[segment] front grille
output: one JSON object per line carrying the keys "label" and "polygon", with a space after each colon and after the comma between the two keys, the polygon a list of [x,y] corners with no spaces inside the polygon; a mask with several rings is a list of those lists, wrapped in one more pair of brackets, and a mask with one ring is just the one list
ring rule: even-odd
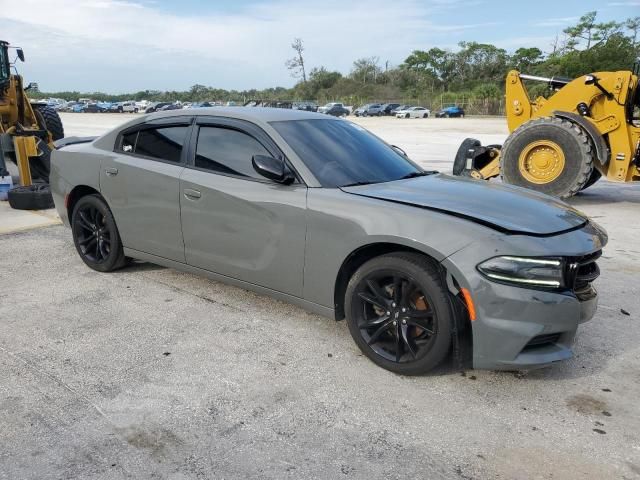
{"label": "front grille", "polygon": [[541,347],[557,343],[562,333],[553,333],[549,334],[540,335],[535,337],[530,341],[526,344],[525,349],[535,348],[537,347]]}
{"label": "front grille", "polygon": [[599,275],[600,271],[596,261],[601,256],[602,252],[601,250],[588,255],[580,257],[568,258],[565,276],[567,286],[577,293],[581,293],[589,289],[591,284]]}

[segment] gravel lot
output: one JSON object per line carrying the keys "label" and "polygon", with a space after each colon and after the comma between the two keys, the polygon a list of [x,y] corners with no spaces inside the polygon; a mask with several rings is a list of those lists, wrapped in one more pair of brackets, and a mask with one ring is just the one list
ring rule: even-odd
{"label": "gravel lot", "polygon": [[[580,328],[573,360],[527,374],[467,371],[464,375],[450,367],[428,377],[404,378],[379,369],[358,352],[345,325],[268,298],[191,275],[141,263],[112,274],[100,274],[85,267],[74,250],[69,230],[55,226],[0,235],[0,479],[241,478],[615,479],[640,478],[640,300],[640,251],[637,219],[640,187],[601,182],[571,201],[607,228],[611,239],[601,262],[600,307],[595,319]],[[428,167],[448,172],[459,141],[470,135],[486,143],[501,143],[507,133],[504,119],[425,119],[366,118],[357,121]],[[132,115],[63,114],[67,135],[98,135]]]}

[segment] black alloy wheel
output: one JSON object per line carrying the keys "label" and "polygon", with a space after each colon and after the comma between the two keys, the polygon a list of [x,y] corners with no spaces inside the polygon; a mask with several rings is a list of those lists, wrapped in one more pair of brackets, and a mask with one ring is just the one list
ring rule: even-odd
{"label": "black alloy wheel", "polygon": [[438,272],[427,258],[414,253],[396,253],[375,258],[365,263],[354,275],[348,285],[345,310],[351,335],[358,346],[369,358],[382,367],[400,374],[411,375],[424,374],[442,362],[447,354],[451,344],[451,326],[453,315],[447,296],[448,292],[442,283]]}
{"label": "black alloy wheel", "polygon": [[112,214],[104,200],[99,195],[90,195],[80,198],[74,207],[71,220],[72,234],[76,248],[81,258],[90,268],[103,272],[111,271],[124,266],[126,260],[123,251],[121,240]]}

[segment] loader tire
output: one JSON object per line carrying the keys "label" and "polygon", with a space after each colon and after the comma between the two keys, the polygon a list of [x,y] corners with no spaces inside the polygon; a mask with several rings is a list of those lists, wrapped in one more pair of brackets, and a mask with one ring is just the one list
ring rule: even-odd
{"label": "loader tire", "polygon": [[546,117],[529,121],[512,132],[503,145],[500,156],[500,170],[502,179],[505,183],[531,189],[560,198],[568,198],[574,195],[584,187],[592,174],[594,161],[596,155],[594,146],[585,131],[578,125],[568,120],[555,117]]}
{"label": "loader tire", "polygon": [[482,145],[479,140],[472,138],[466,138],[461,144],[457,152],[454,160],[453,169],[453,176],[459,176],[463,173],[466,168],[466,164],[468,152],[475,147]]}
{"label": "loader tire", "polygon": [[53,208],[54,204],[49,184],[37,183],[29,186],[19,186],[9,190],[8,195],[9,204],[13,209],[22,210],[43,210]]}
{"label": "loader tire", "polygon": [[581,189],[581,191],[582,191],[588,188],[594,184],[601,178],[602,174],[598,170],[594,168],[589,178],[585,184]]}
{"label": "loader tire", "polygon": [[37,147],[39,156],[35,157],[30,157],[30,162],[29,160],[31,175],[33,180],[40,180],[45,183],[49,183],[50,167],[50,162],[51,150],[48,144],[39,139],[37,142]]}
{"label": "loader tire", "polygon": [[32,106],[37,113],[41,114],[40,123],[45,123],[39,126],[48,130],[51,134],[54,141],[64,138],[64,128],[60,116],[56,110],[46,105],[33,104]]}

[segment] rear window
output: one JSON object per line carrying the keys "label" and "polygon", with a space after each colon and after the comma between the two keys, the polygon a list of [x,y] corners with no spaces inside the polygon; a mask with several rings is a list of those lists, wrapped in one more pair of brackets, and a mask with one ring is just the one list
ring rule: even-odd
{"label": "rear window", "polygon": [[183,149],[188,128],[187,126],[171,126],[146,129],[127,133],[122,136],[121,145],[122,152],[134,154],[174,163],[180,163]]}

